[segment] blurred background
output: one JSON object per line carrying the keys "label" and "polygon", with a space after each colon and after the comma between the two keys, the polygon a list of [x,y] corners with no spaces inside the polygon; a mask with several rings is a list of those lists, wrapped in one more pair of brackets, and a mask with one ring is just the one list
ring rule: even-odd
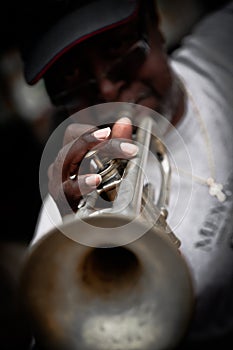
{"label": "blurred background", "polygon": [[[1,167],[0,180],[1,192],[0,201],[1,219],[0,242],[0,349],[20,349],[30,342],[30,337],[25,331],[23,322],[18,321],[22,318],[17,302],[17,291],[18,278],[25,251],[33,235],[42,200],[40,196],[38,174],[40,159],[44,146],[50,134],[59,121],[61,117],[51,104],[47,95],[42,81],[33,86],[28,86],[25,82],[23,74],[23,67],[17,47],[20,32],[22,28],[27,29],[27,19],[23,15],[23,7],[27,5],[27,0],[22,1],[11,0],[1,2],[0,19],[0,155]],[[167,49],[169,53],[179,46],[182,37],[190,31],[195,23],[203,16],[221,6],[228,1],[214,0],[158,0],[158,4],[162,22],[162,30],[167,41]]]}

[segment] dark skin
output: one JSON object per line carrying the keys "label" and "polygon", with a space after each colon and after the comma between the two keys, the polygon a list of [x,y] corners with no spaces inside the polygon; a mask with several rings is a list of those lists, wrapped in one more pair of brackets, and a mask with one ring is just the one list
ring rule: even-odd
{"label": "dark skin", "polygon": [[[131,102],[148,107],[168,117],[174,125],[181,119],[184,109],[184,96],[169,65],[164,48],[164,41],[157,23],[153,23],[147,18],[146,34],[150,50],[142,64],[137,69],[135,74],[128,80],[123,77],[116,81],[111,80],[105,73],[116,60],[120,56],[137,40],[139,19],[137,18],[128,23],[87,40],[58,61],[50,70],[45,77],[45,81],[49,93],[52,98],[61,91],[70,90],[78,83],[95,78],[97,88],[93,94],[87,89],[88,93],[79,96],[79,106],[70,108],[69,113],[70,115],[82,109],[98,103],[111,102]],[[108,153],[113,158],[129,159],[135,156],[138,148],[132,144],[132,123],[127,117],[117,121],[111,130],[104,127],[99,135],[96,129],[91,125],[73,124],[66,130],[62,149],[48,171],[49,183],[49,191],[59,208],[61,215],[77,210],[77,206],[83,194],[87,194],[99,185],[102,179],[99,175],[85,174],[74,176],[79,170],[80,163],[87,152],[96,146],[101,147],[103,153]],[[113,140],[109,146],[108,140]]]}
{"label": "dark skin", "polygon": [[[115,123],[112,129],[108,128],[98,130],[91,125],[75,124],[71,124],[66,130],[64,138],[64,146],[60,151],[54,163],[52,163],[48,170],[49,184],[49,191],[57,204],[62,216],[68,214],[72,211],[75,212],[78,204],[83,195],[89,193],[101,183],[101,175],[91,174],[80,175],[71,179],[73,175],[79,173],[79,166],[86,153],[95,147],[100,146],[102,154],[110,154],[112,158],[116,158],[129,159],[136,154],[138,147],[125,141],[130,140],[132,133],[132,125],[130,121],[124,118]],[[62,184],[60,180],[62,177]]]}

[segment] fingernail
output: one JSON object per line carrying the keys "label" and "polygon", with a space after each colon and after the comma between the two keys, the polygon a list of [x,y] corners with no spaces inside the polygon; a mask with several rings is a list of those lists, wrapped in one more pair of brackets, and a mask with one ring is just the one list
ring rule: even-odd
{"label": "fingernail", "polygon": [[85,178],[85,182],[88,186],[92,187],[96,187],[101,183],[102,179],[100,175],[98,174],[94,174],[92,175],[91,175]]}
{"label": "fingernail", "polygon": [[101,140],[103,139],[103,140],[109,137],[109,136],[111,132],[111,131],[110,127],[108,127],[101,129],[97,130],[93,133],[94,137]]}
{"label": "fingernail", "polygon": [[131,156],[135,156],[138,152],[138,147],[135,145],[130,143],[126,143],[124,142],[120,144],[121,150],[126,154]]}
{"label": "fingernail", "polygon": [[132,124],[131,120],[127,117],[122,117],[116,121],[118,122],[116,123],[128,124]]}

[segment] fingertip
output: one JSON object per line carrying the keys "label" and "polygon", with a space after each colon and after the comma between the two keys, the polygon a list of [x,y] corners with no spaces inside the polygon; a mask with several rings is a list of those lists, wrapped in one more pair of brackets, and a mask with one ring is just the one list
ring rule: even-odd
{"label": "fingertip", "polygon": [[115,138],[122,138],[131,139],[132,137],[132,133],[133,127],[132,129],[132,124],[131,120],[127,117],[121,117],[123,118],[118,119],[114,125],[112,131],[112,137]]}
{"label": "fingertip", "polygon": [[99,129],[93,132],[93,135],[96,139],[101,140],[105,140],[110,136],[111,132],[111,131],[110,127],[105,127],[107,128]]}
{"label": "fingertip", "polygon": [[101,183],[102,179],[101,175],[97,174],[92,174],[90,175],[85,178],[85,184],[89,187],[95,188]]}
{"label": "fingertip", "polygon": [[117,125],[118,123],[121,124],[132,125],[132,122],[130,118],[128,117],[124,117],[126,116],[122,117],[116,121]]}
{"label": "fingertip", "polygon": [[133,157],[137,155],[139,148],[138,150],[138,146],[132,143],[124,142],[123,141],[120,145],[121,150],[128,156],[129,156]]}

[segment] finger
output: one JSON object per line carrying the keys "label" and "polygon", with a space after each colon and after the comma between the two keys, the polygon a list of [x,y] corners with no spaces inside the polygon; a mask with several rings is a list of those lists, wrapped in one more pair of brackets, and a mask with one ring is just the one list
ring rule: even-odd
{"label": "finger", "polygon": [[117,138],[132,139],[132,132],[133,128],[132,127],[132,123],[130,119],[126,117],[122,117],[115,123],[112,129],[112,138]]}
{"label": "finger", "polygon": [[104,161],[106,160],[119,158],[120,159],[129,159],[137,155],[138,151],[138,146],[133,143],[127,139],[117,139],[113,138],[113,139],[108,140],[99,144],[91,150],[96,150],[96,155],[99,159],[100,161]]}
{"label": "finger", "polygon": [[63,189],[68,202],[69,202],[71,206],[78,205],[80,198],[84,195],[89,193],[98,187],[102,180],[101,176],[98,174],[85,174],[87,175],[75,176],[71,177],[71,178],[63,183]]}
{"label": "finger", "polygon": [[63,178],[68,176],[71,174],[75,173],[81,160],[82,160],[87,152],[97,145],[105,140],[109,137],[111,133],[111,130],[108,126],[107,128],[95,130],[95,131],[91,133],[87,132],[87,133],[83,135],[73,142],[64,159],[63,168]]}
{"label": "finger", "polygon": [[47,173],[49,179],[52,179],[53,175],[53,162],[49,167]]}
{"label": "finger", "polygon": [[96,128],[95,126],[87,124],[83,124],[73,123],[74,124],[70,124],[66,129],[64,136],[63,142],[63,146],[71,142],[79,137],[85,133],[94,131]]}

